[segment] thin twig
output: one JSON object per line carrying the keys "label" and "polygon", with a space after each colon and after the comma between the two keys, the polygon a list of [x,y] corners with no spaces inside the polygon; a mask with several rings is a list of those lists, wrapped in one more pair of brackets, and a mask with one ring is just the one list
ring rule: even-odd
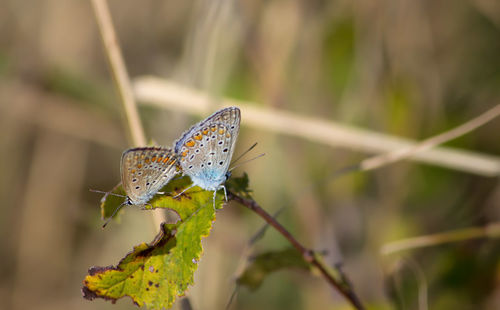
{"label": "thin twig", "polygon": [[[249,256],[254,247],[255,243],[259,240],[264,237],[265,233],[269,227],[269,223],[266,223],[251,237],[243,249],[241,254],[240,259],[235,272],[235,278],[239,278],[243,273],[247,265],[248,259]],[[226,310],[230,308],[239,288],[237,281],[235,287],[225,308]],[[274,219],[276,219],[278,215],[282,212],[284,208],[280,208],[273,216]]]}
{"label": "thin twig", "polygon": [[[115,32],[106,0],[91,0],[92,4],[101,35],[103,43],[112,74],[121,98],[126,117],[128,130],[134,146],[142,146],[146,145],[146,140],[143,128],[133,94],[130,81],[122,55],[117,36]],[[161,223],[165,221],[165,215],[160,209],[152,213],[155,227],[160,227]]]}
{"label": "thin twig", "polygon": [[[262,107],[262,105],[254,102],[242,101],[223,97],[220,101],[222,106],[237,105],[245,116],[241,124],[280,134],[289,135],[332,146],[352,150],[371,153],[386,153],[414,147],[417,142],[412,140],[354,127],[315,117],[307,117],[286,111]],[[207,93],[175,83],[171,81],[154,77],[140,77],[135,79],[133,85],[135,94],[139,102],[157,107],[194,114],[201,116],[207,113],[213,100]],[[500,176],[500,157],[448,147],[435,147],[413,154],[410,159],[453,169],[485,176]]]}
{"label": "thin twig", "polygon": [[495,222],[482,227],[475,227],[428,235],[405,239],[400,240],[383,245],[380,251],[382,255],[387,255],[406,250],[418,248],[434,246],[448,243],[481,238],[500,238],[500,222]]}
{"label": "thin twig", "polygon": [[500,116],[500,104],[461,125],[450,130],[424,140],[417,144],[409,147],[383,154],[371,157],[362,161],[359,166],[362,171],[372,170],[410,157],[416,154],[447,142],[470,132],[485,124],[499,116]]}
{"label": "thin twig", "polygon": [[228,198],[237,201],[242,205],[255,212],[280,233],[301,253],[305,261],[311,264],[317,268],[325,279],[340,293],[349,301],[354,308],[359,310],[364,308],[360,300],[355,293],[344,274],[339,272],[342,276],[338,279],[329,267],[326,266],[318,256],[311,250],[306,248],[299,242],[278,222],[269,214],[257,204],[254,200],[243,198],[231,192],[228,192]]}

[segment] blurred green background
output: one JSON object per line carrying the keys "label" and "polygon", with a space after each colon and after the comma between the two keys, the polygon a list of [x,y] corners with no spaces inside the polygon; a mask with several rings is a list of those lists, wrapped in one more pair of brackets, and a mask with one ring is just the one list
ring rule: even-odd
{"label": "blurred green background", "polygon": [[[500,2],[493,0],[421,1],[303,1],[283,0],[261,1],[145,1],[110,0],[109,4],[130,76],[156,75],[212,94],[255,102],[255,107],[271,107],[314,118],[360,127],[368,130],[420,140],[459,125],[500,103]],[[135,244],[152,239],[156,231],[149,212],[129,207],[120,219],[101,231],[99,196],[88,189],[110,190],[119,180],[120,153],[129,146],[123,115],[89,1],[26,1],[0,0],[0,263],[0,298],[3,309],[136,309],[128,298],[113,304],[100,300],[92,302],[82,299],[80,289],[88,266],[116,264]],[[359,162],[371,154],[342,147],[333,147],[291,136],[283,136],[252,127],[242,127],[236,155],[255,142],[266,156],[237,169],[235,175],[248,172],[255,199],[271,214],[284,207],[279,219],[306,246],[327,252],[326,261],[332,265],[340,262],[368,309],[500,309],[500,245],[497,239],[466,241],[385,256],[380,254],[381,246],[394,240],[493,223],[500,218],[500,189],[498,177],[486,177],[445,168],[405,161],[373,171],[352,173],[336,179],[331,176],[337,170]],[[187,294],[194,309],[224,309],[234,288],[234,281],[245,244],[263,224],[261,219],[232,202],[218,213],[213,232],[204,242],[204,254],[196,275],[196,283]],[[346,302],[319,277],[293,270],[273,273],[255,293],[241,288],[230,309],[350,309]],[[168,146],[198,119],[179,112],[141,105],[140,112],[148,138]],[[500,157],[500,121],[496,120],[446,145]],[[257,245],[254,252],[285,249],[289,244],[271,229]]]}

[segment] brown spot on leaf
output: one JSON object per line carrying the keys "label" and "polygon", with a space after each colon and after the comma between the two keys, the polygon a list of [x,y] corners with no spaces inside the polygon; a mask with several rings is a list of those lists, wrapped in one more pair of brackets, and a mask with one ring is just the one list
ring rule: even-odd
{"label": "brown spot on leaf", "polygon": [[90,268],[89,267],[88,273],[90,276],[94,276],[99,273],[103,273],[109,270],[115,270],[117,269],[112,266],[102,267],[98,266],[94,266]]}
{"label": "brown spot on leaf", "polygon": [[153,282],[152,281],[148,281],[148,285],[151,286],[153,285]]}
{"label": "brown spot on leaf", "polygon": [[158,288],[159,287],[159,283],[156,283],[155,286],[156,287]]}
{"label": "brown spot on leaf", "polygon": [[87,286],[83,286],[81,292],[82,290],[83,298],[84,298],[88,300],[92,300],[99,297],[96,293],[90,290]]}
{"label": "brown spot on leaf", "polygon": [[103,299],[111,301],[113,304],[116,303],[116,299],[115,298],[111,298],[107,296],[103,296],[91,290],[86,286],[83,286],[81,290],[82,292],[83,298],[87,299],[88,300],[93,300],[97,298],[103,298]]}

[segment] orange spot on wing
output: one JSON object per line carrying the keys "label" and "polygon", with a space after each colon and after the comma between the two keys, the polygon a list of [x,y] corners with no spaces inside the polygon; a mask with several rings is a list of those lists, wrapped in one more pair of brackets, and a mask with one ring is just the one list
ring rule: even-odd
{"label": "orange spot on wing", "polygon": [[139,169],[141,169],[143,165],[142,164],[138,164],[137,167]]}
{"label": "orange spot on wing", "polygon": [[195,145],[195,141],[191,140],[188,141],[184,144],[188,147],[193,147]]}
{"label": "orange spot on wing", "polygon": [[202,135],[200,134],[198,134],[192,137],[196,140],[201,140],[202,139]]}
{"label": "orange spot on wing", "polygon": [[132,169],[131,172],[133,174],[137,173],[136,172],[136,169]]}
{"label": "orange spot on wing", "polygon": [[222,134],[220,135],[224,134],[225,130],[221,128],[220,130],[219,128],[219,134]]}
{"label": "orange spot on wing", "polygon": [[205,129],[202,131],[203,135],[207,135],[208,133],[208,129]]}
{"label": "orange spot on wing", "polygon": [[163,163],[167,163],[169,159],[169,157],[165,157],[163,160]]}
{"label": "orange spot on wing", "polygon": [[217,128],[218,127],[214,126],[210,128],[212,132],[215,132]]}
{"label": "orange spot on wing", "polygon": [[147,164],[150,162],[149,158],[146,158],[145,161],[146,165]]}
{"label": "orange spot on wing", "polygon": [[155,156],[154,155],[151,159],[152,162],[155,162],[157,157]]}
{"label": "orange spot on wing", "polygon": [[182,157],[185,157],[187,155],[188,151],[184,151],[182,154]]}
{"label": "orange spot on wing", "polygon": [[164,157],[158,157],[157,162],[158,163],[162,162],[163,158]]}

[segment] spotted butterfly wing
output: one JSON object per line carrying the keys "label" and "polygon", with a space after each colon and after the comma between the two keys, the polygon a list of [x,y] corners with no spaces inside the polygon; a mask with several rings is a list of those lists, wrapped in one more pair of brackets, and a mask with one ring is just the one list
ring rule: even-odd
{"label": "spotted butterfly wing", "polygon": [[230,163],[239,131],[240,119],[240,110],[236,107],[230,107],[219,110],[204,120],[193,126],[187,131],[183,135],[175,144],[175,151],[179,158],[182,170],[185,175],[189,175],[194,185],[197,185],[206,190],[211,190],[215,191],[220,188],[227,178],[226,174]]}
{"label": "spotted butterfly wing", "polygon": [[173,151],[169,148],[157,147],[143,147],[139,148],[134,148],[127,150],[122,154],[121,165],[121,173],[122,185],[127,195],[129,204],[140,205],[146,204],[150,199],[178,173],[176,166],[176,158]]}

